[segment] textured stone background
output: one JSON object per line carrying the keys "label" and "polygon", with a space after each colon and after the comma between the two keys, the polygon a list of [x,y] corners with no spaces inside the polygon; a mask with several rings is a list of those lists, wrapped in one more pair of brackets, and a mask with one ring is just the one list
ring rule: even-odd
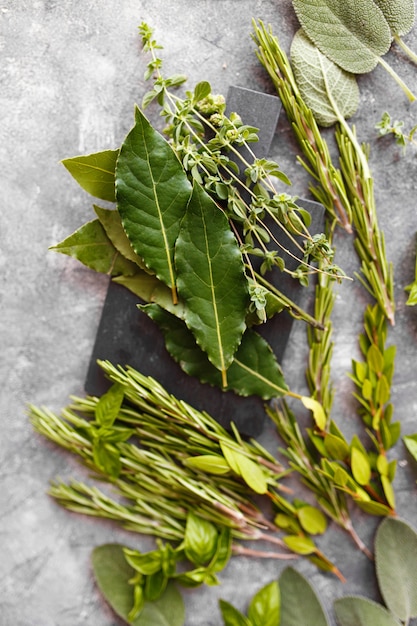
{"label": "textured stone background", "polygon": [[[108,281],[66,258],[47,249],[73,231],[92,216],[90,200],[58,163],[61,158],[117,147],[133,123],[133,104],[140,101],[146,88],[142,79],[147,59],[141,51],[136,27],[143,19],[155,28],[156,36],[163,45],[166,73],[186,72],[191,84],[208,79],[216,92],[226,93],[230,84],[272,93],[272,87],[256,60],[250,36],[252,16],[272,25],[286,51],[297,26],[290,0],[124,0],[79,2],[75,0],[3,0],[0,4],[0,160],[1,164],[0,279],[1,480],[0,499],[0,625],[5,626],[110,626],[120,623],[106,606],[95,587],[90,568],[91,548],[109,541],[134,542],[138,540],[108,523],[68,514],[45,495],[49,480],[56,476],[84,476],[74,460],[33,434],[26,416],[26,403],[45,404],[56,411],[67,402],[68,394],[81,394]],[[417,338],[417,310],[405,307],[404,286],[413,280],[417,224],[416,209],[416,147],[410,147],[405,155],[391,140],[377,139],[374,126],[386,109],[409,128],[417,123],[416,104],[411,105],[384,71],[378,67],[373,73],[360,79],[361,107],[354,120],[360,140],[371,143],[371,167],[374,175],[379,218],[386,235],[388,256],[394,263],[398,321],[389,338],[399,347],[392,398],[405,435],[417,431],[417,389],[416,372]],[[336,348],[333,369],[337,392],[334,414],[346,434],[352,434],[358,426],[351,384],[346,374],[357,351],[356,341],[367,298],[357,281],[339,287],[334,319]],[[221,622],[216,600],[221,596],[245,611],[249,596],[277,575],[284,565],[277,562],[258,562],[236,557],[222,575],[221,587],[186,592],[187,626],[217,625]],[[378,599],[372,566],[337,528],[329,530],[323,547],[335,560],[349,581],[344,585],[300,560],[297,566],[311,580],[330,610],[332,599],[346,593],[360,593]],[[285,119],[281,116],[272,153],[292,180],[295,194],[308,197],[308,177],[296,163],[297,149]],[[400,443],[394,452],[401,462],[395,484],[400,516],[414,524],[416,518],[416,470]],[[291,387],[303,392],[306,351],[304,327],[295,326],[282,366]],[[417,92],[417,70],[395,49],[387,58]],[[338,237],[338,262],[351,276],[358,266],[349,239]],[[359,533],[371,545],[376,521],[354,513]],[[267,426],[262,437],[274,450],[277,443]],[[410,47],[417,51],[417,29],[406,38]],[[144,550],[151,541],[139,539]]]}

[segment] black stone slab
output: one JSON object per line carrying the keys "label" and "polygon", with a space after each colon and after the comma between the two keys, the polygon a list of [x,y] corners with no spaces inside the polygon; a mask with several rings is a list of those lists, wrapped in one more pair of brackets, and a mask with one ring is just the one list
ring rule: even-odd
{"label": "black stone slab", "polygon": [[[166,351],[162,334],[156,324],[137,308],[139,298],[123,287],[110,281],[85,383],[85,389],[88,394],[99,395],[108,388],[108,384],[97,364],[97,359],[106,359],[115,364],[130,365],[142,372],[157,379],[172,393],[201,410],[207,411],[227,428],[232,419],[242,434],[256,437],[262,430],[265,415],[262,401],[257,397],[243,398],[229,392],[201,384],[198,380],[186,375]],[[238,111],[244,123],[255,126],[259,129],[259,141],[251,145],[257,157],[268,154],[275,131],[281,106],[278,98],[238,87],[231,87],[227,97],[228,111]],[[284,353],[293,319],[289,315],[281,314],[258,329],[268,340],[280,361]],[[323,214],[321,205],[307,201],[302,201],[307,209],[313,208],[314,229],[321,230]],[[298,299],[298,291],[292,284],[289,295],[294,299]],[[279,273],[280,279],[284,282],[284,276]]]}

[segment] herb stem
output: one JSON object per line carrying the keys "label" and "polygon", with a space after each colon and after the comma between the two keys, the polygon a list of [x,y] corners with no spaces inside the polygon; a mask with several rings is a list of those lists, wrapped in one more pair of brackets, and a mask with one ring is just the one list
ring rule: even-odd
{"label": "herb stem", "polygon": [[382,57],[378,57],[378,61],[380,64],[398,84],[404,92],[409,100],[411,102],[415,101],[416,97],[400,77],[386,61]]}

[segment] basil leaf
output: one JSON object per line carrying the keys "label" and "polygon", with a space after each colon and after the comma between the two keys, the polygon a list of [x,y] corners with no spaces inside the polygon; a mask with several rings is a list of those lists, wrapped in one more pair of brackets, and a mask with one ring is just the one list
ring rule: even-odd
{"label": "basil leaf", "polygon": [[191,187],[177,157],[168,143],[150,124],[140,110],[136,109],[134,126],[122,144],[116,167],[116,192],[117,204],[124,228],[134,250],[156,274],[158,278],[173,290],[173,300],[176,301],[176,279],[174,265],[174,247],[179,231],[180,220],[183,216],[191,191]]}
{"label": "basil leaf", "polygon": [[346,119],[355,114],[359,104],[359,91],[355,76],[345,71],[321,53],[301,28],[294,36],[291,46],[291,63],[300,93],[306,104],[311,109],[318,124],[325,127],[333,125],[342,117]]}
{"label": "basil leaf", "polygon": [[278,583],[274,580],[256,593],[252,599],[248,611],[248,617],[253,625],[254,626],[277,626],[280,622],[280,593]]}
{"label": "basil leaf", "polygon": [[196,515],[190,511],[187,515],[186,527],[184,541],[184,549],[187,559],[196,565],[204,565],[210,562],[216,552],[218,536],[216,528],[212,523]]}
{"label": "basil leaf", "polygon": [[303,624],[311,624],[315,626],[329,626],[329,622],[324,610],[315,592],[306,579],[301,574],[291,567],[289,567],[284,570],[279,579],[279,583],[281,598],[281,617],[280,626],[299,626]]}
{"label": "basil leaf", "polygon": [[388,609],[401,621],[407,622],[413,617],[417,617],[417,593],[416,574],[417,534],[411,526],[399,519],[385,518],[378,528],[375,540],[375,555],[376,573],[381,594]]}
{"label": "basil leaf", "polygon": [[400,623],[381,605],[366,598],[351,596],[339,599],[334,602],[334,610],[339,626],[368,626],[372,625],[385,626],[400,626]]}
{"label": "basil leaf", "polygon": [[221,371],[224,385],[226,385],[226,372],[240,343],[245,327],[245,320],[249,299],[247,283],[242,256],[237,242],[230,228],[228,220],[225,215],[208,194],[198,185],[194,185],[176,244],[175,259],[178,275],[178,291],[186,305],[185,322],[195,336],[197,342],[214,366]]}
{"label": "basil leaf", "polygon": [[[244,334],[240,345],[235,355],[234,360],[227,371],[227,388],[242,396],[257,395],[264,399],[281,396],[286,392],[287,388],[281,369],[270,347],[264,339],[254,331],[247,329]],[[140,308],[159,325],[164,335],[167,350],[187,374],[198,377],[201,382],[206,382],[216,386],[222,387],[221,373],[209,362],[206,354],[199,348],[192,334],[188,329],[183,321],[168,312],[169,308],[159,301],[162,306],[152,305],[145,305]],[[125,284],[132,284],[137,278],[117,278],[116,281]],[[177,307],[171,306],[171,313],[181,312]],[[156,296],[149,299],[159,302]]]}
{"label": "basil leaf", "polygon": [[221,612],[224,626],[252,626],[251,622],[245,616],[229,603],[222,599],[219,600],[219,605]]}
{"label": "basil leaf", "polygon": [[108,427],[112,426],[119,413],[124,397],[124,389],[122,385],[115,383],[99,399],[95,407],[95,417],[98,423],[102,426]]}
{"label": "basil leaf", "polygon": [[406,447],[413,458],[417,461],[417,434],[413,434],[411,435],[407,435],[403,437],[403,441]]}
{"label": "basil leaf", "polygon": [[323,54],[346,71],[354,73],[367,73],[374,69],[382,55],[389,51],[391,43],[391,31],[380,8],[371,0],[308,0],[293,0],[293,5],[298,18],[307,35]]}
{"label": "basil leaf", "polygon": [[78,156],[62,160],[62,163],[82,188],[93,196],[106,201],[115,202],[115,168],[119,150],[107,150],[101,152],[84,156]]}
{"label": "basil leaf", "polygon": [[107,235],[99,220],[97,219],[85,224],[71,235],[56,245],[48,249],[73,257],[91,269],[95,271],[107,274],[112,276],[125,275],[131,275],[136,272],[137,266],[122,256],[114,246]]}

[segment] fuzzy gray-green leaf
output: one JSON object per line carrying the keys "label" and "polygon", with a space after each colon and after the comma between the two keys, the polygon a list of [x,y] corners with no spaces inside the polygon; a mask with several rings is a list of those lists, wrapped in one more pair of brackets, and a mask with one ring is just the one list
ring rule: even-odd
{"label": "fuzzy gray-green leaf", "polygon": [[416,566],[417,544],[417,534],[411,526],[399,519],[387,518],[380,525],[377,531],[375,542],[375,552],[376,572],[381,593],[387,607],[402,621],[407,621],[411,618],[417,616],[417,587]]}
{"label": "fuzzy gray-green leaf", "polygon": [[329,626],[329,622],[324,610],[314,590],[305,578],[294,568],[289,567],[284,570],[279,579],[279,583],[281,599],[281,617],[280,626],[298,626],[310,624],[316,626]]}
{"label": "fuzzy gray-green leaf", "polygon": [[389,50],[391,43],[391,32],[382,12],[373,0],[293,0],[293,5],[298,18],[307,35],[320,50],[325,55],[346,71],[354,73],[367,73],[374,69],[378,62],[379,57],[385,54]]}
{"label": "fuzzy gray-green leaf", "polygon": [[307,105],[311,109],[318,124],[325,127],[330,126],[337,122],[340,116],[347,118],[351,117],[357,110],[359,103],[359,91],[355,76],[345,71],[324,55],[311,41],[301,28],[295,35],[291,47],[291,63],[300,93]]}
{"label": "fuzzy gray-green leaf", "polygon": [[338,626],[400,626],[400,624],[389,611],[388,611],[381,605],[366,598],[353,596],[349,596],[335,600],[334,609]]}
{"label": "fuzzy gray-green leaf", "polygon": [[414,0],[374,0],[375,4],[380,8],[393,34],[404,35],[408,33],[413,28],[415,17],[415,4]]}

